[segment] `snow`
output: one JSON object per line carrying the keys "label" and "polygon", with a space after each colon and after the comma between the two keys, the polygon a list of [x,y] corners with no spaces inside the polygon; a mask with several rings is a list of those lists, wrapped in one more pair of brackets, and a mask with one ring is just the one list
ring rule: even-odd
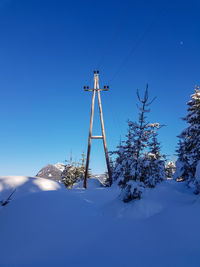
{"label": "snow", "polygon": [[46,191],[57,190],[61,188],[61,185],[54,181],[49,179],[42,178],[36,177],[38,178],[33,177],[17,176],[8,176],[6,177],[0,177],[0,200],[1,200],[8,197],[11,192],[16,188],[17,189],[15,195],[14,193],[14,198],[22,197],[31,193],[35,192]]}
{"label": "snow", "polygon": [[148,153],[148,156],[152,158],[156,159],[156,155],[153,153]]}
{"label": "snow", "polygon": [[197,162],[195,177],[195,180],[199,182],[197,183],[200,183],[200,161]]}
{"label": "snow", "polygon": [[148,126],[152,128],[156,128],[159,129],[160,128],[160,124],[158,123],[148,123]]}
{"label": "snow", "polygon": [[65,168],[65,164],[59,162],[53,165],[62,172],[63,172]]}
{"label": "snow", "polygon": [[200,233],[199,229],[200,221],[200,198],[192,193],[183,183],[178,183],[172,180],[159,183],[155,189],[145,189],[140,200],[124,203],[118,197],[120,193],[119,188],[115,184],[110,188],[101,187],[94,179],[88,179],[88,190],[83,189],[81,183],[71,190],[67,190],[57,182],[41,178],[19,177],[0,177],[0,200],[5,197],[14,188],[18,188],[9,204],[0,208],[1,225],[0,230],[0,265],[4,267],[11,266],[37,266],[102,267],[118,266],[157,267],[200,267]]}
{"label": "snow", "polygon": [[38,177],[47,178],[52,178],[50,179],[60,181],[61,179],[61,175],[62,173],[65,169],[65,165],[63,163],[57,162],[59,163],[53,164],[55,165],[49,164],[44,167],[38,172],[36,176]]}
{"label": "snow", "polygon": [[[103,185],[101,181],[100,182],[99,178],[88,178],[87,183],[87,189],[96,188],[102,187]],[[74,190],[75,188],[78,189],[83,188],[83,181],[80,181],[76,182],[73,186]]]}
{"label": "snow", "polygon": [[184,171],[183,166],[184,168],[184,163],[182,162],[178,159],[178,161],[177,159],[175,166],[176,164],[176,169],[173,177],[174,179],[178,179],[181,178],[182,175]]}

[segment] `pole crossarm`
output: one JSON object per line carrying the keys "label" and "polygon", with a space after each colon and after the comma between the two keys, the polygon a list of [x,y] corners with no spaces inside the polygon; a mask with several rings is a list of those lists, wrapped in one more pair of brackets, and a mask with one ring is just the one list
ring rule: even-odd
{"label": "pole crossarm", "polygon": [[109,86],[106,87],[106,85],[103,89],[97,88],[90,89],[88,85],[87,88],[85,85],[84,87],[84,91],[95,91],[93,90],[98,91],[109,91]]}
{"label": "pole crossarm", "polygon": [[98,91],[109,91],[109,89],[84,89],[84,91],[95,91],[93,90]]}
{"label": "pole crossarm", "polygon": [[[105,130],[104,125],[102,108],[101,101],[100,92],[103,91],[107,91],[109,90],[109,86],[104,86],[103,90],[99,88],[99,71],[94,71],[94,88],[92,89],[89,88],[89,86],[84,86],[84,91],[88,91],[93,92],[92,100],[91,113],[90,122],[89,133],[88,144],[87,157],[85,171],[84,184],[84,188],[87,188],[87,183],[89,167],[90,156],[91,146],[91,140],[94,139],[102,139],[103,141],[105,156],[108,173],[108,176],[110,185],[111,187],[112,181],[112,175],[110,167],[108,152],[107,147],[106,139],[105,134]],[[94,115],[94,111],[95,97],[97,91],[100,119],[101,123],[101,127],[102,135],[100,136],[92,136],[93,119]]]}

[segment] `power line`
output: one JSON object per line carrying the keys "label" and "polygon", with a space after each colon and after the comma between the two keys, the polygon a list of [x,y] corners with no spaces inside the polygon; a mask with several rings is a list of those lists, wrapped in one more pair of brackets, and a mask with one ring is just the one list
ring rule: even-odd
{"label": "power line", "polygon": [[[118,75],[128,60],[134,53],[139,46],[144,40],[146,36],[149,32],[153,26],[161,12],[160,8],[156,13],[149,25],[147,26],[141,34],[136,41],[128,54],[123,60],[114,74],[111,79],[110,82],[112,82]],[[128,17],[128,14],[132,11],[130,2],[129,4],[122,16],[120,21],[118,25],[112,35],[109,42],[108,43],[104,50],[97,66],[99,70],[100,66],[105,58],[107,54],[112,47],[115,40],[119,33],[121,25],[125,22]],[[113,121],[120,131],[121,134],[122,132],[122,130],[119,124],[114,112],[111,111],[112,117],[113,117]],[[112,109],[111,106],[110,109]]]}
{"label": "power line", "polygon": [[134,53],[139,46],[144,40],[146,36],[149,32],[153,26],[157,19],[159,14],[161,14],[161,10],[159,9],[156,13],[151,22],[145,29],[143,32],[136,41],[135,43],[128,54],[124,59],[120,65],[119,66],[117,70],[114,74],[109,82],[112,82],[117,76],[120,72],[121,70],[129,59]]}
{"label": "power line", "polygon": [[[151,22],[145,29],[136,41],[136,42],[132,48],[131,49],[127,56],[126,56],[122,62],[119,66],[117,70],[112,77],[110,81],[110,83],[115,79],[120,72],[121,70],[128,60],[133,54],[141,43],[143,42],[146,36],[153,26],[156,20],[157,20],[158,14],[160,14],[160,8],[156,13]],[[122,130],[119,124],[117,118],[116,120],[115,114],[110,105],[111,113],[114,122],[116,126],[117,124],[118,129],[122,135]],[[117,31],[116,32],[117,34]]]}

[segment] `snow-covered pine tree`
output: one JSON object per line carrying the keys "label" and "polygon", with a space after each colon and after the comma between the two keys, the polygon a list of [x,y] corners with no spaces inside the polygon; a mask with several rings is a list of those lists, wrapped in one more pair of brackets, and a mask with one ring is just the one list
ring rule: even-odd
{"label": "snow-covered pine tree", "polygon": [[64,170],[61,175],[61,179],[64,184],[68,189],[72,187],[72,185],[76,182],[76,178],[77,178],[75,174],[75,166],[72,166],[70,163],[66,165]]}
{"label": "snow-covered pine tree", "polygon": [[[108,171],[105,171],[104,176],[104,181],[103,179],[102,184],[106,187],[110,187],[111,185],[110,186],[110,181],[108,173]],[[114,165],[114,163],[111,156],[109,155],[109,162],[111,174],[113,173]],[[112,176],[112,181],[114,181],[113,177]],[[113,153],[111,152],[108,153],[111,154]]]}
{"label": "snow-covered pine tree", "polygon": [[147,84],[143,100],[139,95],[139,91],[137,91],[137,95],[140,106],[138,106],[139,112],[139,117],[138,122],[128,121],[128,133],[126,136],[126,141],[120,147],[120,152],[118,149],[118,154],[120,157],[121,162],[119,162],[119,156],[118,156],[114,170],[114,177],[118,176],[118,183],[122,190],[122,194],[121,194],[123,201],[127,202],[133,199],[140,198],[142,192],[145,185],[144,183],[145,178],[144,167],[145,163],[144,156],[144,152],[148,145],[149,140],[151,135],[151,130],[146,119],[146,114],[150,111],[147,107],[151,104],[153,100],[148,103],[148,86]]}
{"label": "snow-covered pine tree", "polygon": [[117,181],[118,185],[122,188],[122,192],[121,196],[123,200],[123,201],[127,202],[132,199],[132,197],[136,198],[140,198],[140,193],[133,189],[134,192],[132,192],[131,187],[131,183],[129,183],[129,181],[134,180],[134,168],[136,155],[134,147],[132,143],[132,131],[128,121],[128,132],[126,136],[126,140],[124,141],[120,141],[120,143],[117,151],[112,152],[112,154],[116,154],[117,156],[115,160],[115,164],[114,164],[112,176],[114,181],[118,180]]}
{"label": "snow-covered pine tree", "polygon": [[[114,177],[119,177],[118,181],[118,185],[122,187],[123,188],[125,187],[128,180],[131,179],[131,168],[133,152],[133,148],[131,142],[131,129],[129,125],[128,133],[126,136],[126,141],[121,142],[121,139],[120,142],[120,148],[118,151],[118,155],[121,157],[117,158],[117,159],[116,163],[118,164],[119,167],[117,172],[117,169],[114,173]],[[123,143],[124,145],[121,144]]]}
{"label": "snow-covered pine tree", "polygon": [[113,181],[116,181],[119,177],[123,176],[123,163],[122,165],[124,158],[125,160],[125,153],[124,148],[122,144],[121,137],[120,140],[118,147],[117,145],[117,150],[109,152],[110,156],[115,155],[115,160],[112,167],[112,177]]}
{"label": "snow-covered pine tree", "polygon": [[[133,169],[134,159],[136,155],[134,153],[134,148],[132,144],[132,138],[131,127],[128,121],[128,133],[126,136],[126,141],[121,142],[121,144],[120,150],[118,154],[120,153],[121,160],[121,164],[118,158],[118,160],[120,168],[119,169],[119,176],[117,177],[121,177],[118,180],[118,184],[123,188],[125,187],[127,182],[130,178],[132,174],[131,170]],[[115,171],[114,176],[115,177],[117,173]],[[122,145],[123,142],[124,145]]]}
{"label": "snow-covered pine tree", "polygon": [[113,171],[113,176],[122,190],[121,196],[124,202],[127,202],[134,199],[140,198],[143,191],[145,187],[154,187],[157,183],[165,178],[165,162],[163,157],[160,152],[160,144],[157,139],[158,131],[161,127],[159,123],[148,123],[146,120],[146,113],[150,112],[150,109],[148,108],[155,98],[152,101],[148,102],[148,86],[147,84],[143,100],[140,96],[137,90],[137,94],[140,106],[138,106],[139,112],[139,118],[137,122],[128,121],[128,133],[124,142],[120,142],[120,144],[117,151],[112,152],[117,155]]}
{"label": "snow-covered pine tree", "polygon": [[166,177],[169,178],[173,178],[176,168],[175,162],[173,160],[169,160],[165,166]]}
{"label": "snow-covered pine tree", "polygon": [[141,197],[141,195],[144,189],[144,185],[137,177],[137,181],[135,178],[135,173],[132,168],[132,162],[129,160],[127,160],[124,167],[124,174],[119,181],[118,185],[122,188],[121,195],[121,197],[124,202],[128,202],[134,199],[140,199]]}
{"label": "snow-covered pine tree", "polygon": [[145,174],[146,176],[145,181],[145,185],[149,187],[155,187],[155,185],[159,182],[160,182],[166,178],[165,167],[165,155],[162,155],[160,151],[160,143],[157,138],[159,129],[165,125],[161,125],[158,123],[151,123],[147,125],[151,128],[151,137],[148,143],[148,147],[149,149],[147,154],[145,158],[144,156],[146,168]]}
{"label": "snow-covered pine tree", "polygon": [[81,155],[82,156],[81,161],[80,167],[79,170],[79,175],[81,180],[85,179],[84,178],[85,172],[85,155],[84,150]]}
{"label": "snow-covered pine tree", "polygon": [[178,139],[179,137],[178,146],[178,147],[176,151],[177,153],[178,158],[176,162],[176,170],[174,175],[173,178],[178,181],[182,181],[187,180],[187,169],[189,169],[188,161],[186,159],[186,155],[185,151],[187,150],[186,147],[186,143],[185,145],[184,139],[181,139],[179,134]]}
{"label": "snow-covered pine tree", "polygon": [[185,128],[179,136],[178,136],[180,140],[178,146],[177,152],[178,158],[176,165],[176,169],[175,178],[179,178],[181,177],[188,182],[188,184],[195,187],[195,193],[200,193],[200,182],[198,178],[198,174],[196,173],[197,167],[200,160],[200,89],[196,85],[194,94],[191,95],[191,100],[187,103],[188,107],[188,113],[184,120],[190,125],[186,129]]}
{"label": "snow-covered pine tree", "polygon": [[72,162],[72,155],[68,164],[64,166],[66,167],[65,168],[61,175],[61,179],[62,181],[68,189],[72,187],[74,183],[79,181],[82,180],[83,180],[85,171],[85,155],[83,151],[82,155],[81,162]]}
{"label": "snow-covered pine tree", "polygon": [[149,96],[148,98],[148,86],[147,84],[143,100],[139,95],[139,91],[137,89],[137,95],[140,106],[138,104],[139,114],[139,118],[138,122],[129,121],[130,133],[131,133],[130,142],[130,155],[127,160],[130,166],[131,172],[131,176],[128,182],[126,180],[126,186],[124,186],[124,190],[127,194],[123,194],[123,201],[129,201],[136,198],[140,198],[142,192],[146,182],[147,178],[148,160],[146,151],[148,147],[152,132],[151,127],[150,129],[149,124],[146,120],[146,113],[150,112],[149,106],[150,106],[154,99],[148,103]]}

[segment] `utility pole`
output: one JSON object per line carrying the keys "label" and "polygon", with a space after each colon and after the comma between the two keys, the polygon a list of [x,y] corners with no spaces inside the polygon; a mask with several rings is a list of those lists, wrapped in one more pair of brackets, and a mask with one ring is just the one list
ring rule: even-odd
{"label": "utility pole", "polygon": [[[106,162],[108,173],[109,179],[109,183],[111,187],[112,181],[112,175],[110,167],[109,158],[108,154],[106,141],[104,124],[103,117],[102,107],[101,102],[100,92],[103,91],[107,91],[109,90],[109,86],[104,86],[104,89],[100,89],[99,86],[99,71],[94,71],[94,87],[93,89],[89,89],[89,86],[84,86],[84,90],[93,92],[92,101],[91,114],[89,132],[88,144],[87,157],[85,170],[84,187],[85,188],[87,188],[87,182],[89,167],[90,156],[91,146],[91,140],[94,139],[103,139],[103,143],[104,147]],[[95,97],[97,91],[98,98],[99,110],[101,125],[102,135],[100,136],[92,136],[93,119],[94,115],[94,109]]]}

